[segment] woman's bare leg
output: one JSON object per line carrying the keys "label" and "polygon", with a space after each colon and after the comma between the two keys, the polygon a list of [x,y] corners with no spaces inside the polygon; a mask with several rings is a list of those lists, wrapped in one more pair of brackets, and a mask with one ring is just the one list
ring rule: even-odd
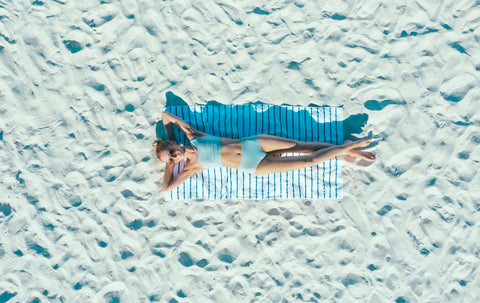
{"label": "woman's bare leg", "polygon": [[[306,142],[298,141],[286,138],[267,135],[258,135],[259,142],[262,148],[265,152],[269,153],[270,156],[277,157],[284,153],[297,153],[310,154],[318,150],[334,146],[337,146],[331,143],[323,142]],[[372,153],[353,149],[349,150],[348,155],[357,158],[365,159],[370,161],[375,159],[375,155]],[[352,142],[350,141],[346,141],[345,143]]]}
{"label": "woman's bare leg", "polygon": [[283,157],[277,157],[267,156],[261,161],[255,172],[255,175],[262,175],[296,170],[312,166],[313,165],[321,163],[340,155],[346,154],[353,149],[367,146],[371,143],[370,139],[354,142],[348,141],[341,145],[335,145],[318,150],[308,155]]}
{"label": "woman's bare leg", "polygon": [[324,142],[304,142],[276,136],[266,135],[262,134],[257,136],[259,141],[259,143],[263,150],[268,153],[273,152],[276,154],[289,153],[299,153],[310,154],[318,150],[334,146],[336,145],[330,143]]}

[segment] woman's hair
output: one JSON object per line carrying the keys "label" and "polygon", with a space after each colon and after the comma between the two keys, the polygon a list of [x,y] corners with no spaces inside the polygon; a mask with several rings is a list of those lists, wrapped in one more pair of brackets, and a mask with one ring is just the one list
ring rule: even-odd
{"label": "woman's hair", "polygon": [[153,148],[154,148],[156,154],[162,150],[167,150],[174,142],[161,139],[156,139],[153,144]]}
{"label": "woman's hair", "polygon": [[160,159],[159,157],[159,153],[163,150],[169,151],[171,156],[172,155],[172,151],[176,151],[178,152],[185,153],[185,147],[181,145],[174,141],[170,141],[161,139],[158,139],[154,141],[153,146],[154,151],[157,158]]}
{"label": "woman's hair", "polygon": [[170,144],[170,141],[165,140],[161,139],[156,139],[153,143],[153,148],[155,151],[157,153],[162,150],[167,149],[167,148]]}

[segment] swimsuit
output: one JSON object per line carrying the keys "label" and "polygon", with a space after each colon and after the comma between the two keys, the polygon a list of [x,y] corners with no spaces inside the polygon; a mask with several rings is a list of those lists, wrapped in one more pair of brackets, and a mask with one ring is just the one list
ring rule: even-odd
{"label": "swimsuit", "polygon": [[[195,138],[190,141],[192,145],[197,151],[200,163],[203,167],[208,169],[211,168],[221,167],[221,139],[222,138],[210,135],[205,135],[207,136]],[[238,169],[240,171],[247,172],[253,174],[260,163],[265,157],[267,155],[260,145],[257,136],[255,135],[240,139],[242,152],[241,153],[241,160]]]}
{"label": "swimsuit", "polygon": [[259,164],[265,157],[267,155],[260,145],[257,136],[253,135],[248,137],[242,138],[240,139],[241,143],[241,147],[242,151],[240,164],[238,170],[254,174],[255,171]]}
{"label": "swimsuit", "polygon": [[222,166],[221,155],[221,139],[222,138],[206,134],[205,136],[192,139],[190,141],[192,145],[197,151],[200,163],[203,167],[207,169],[220,167]]}

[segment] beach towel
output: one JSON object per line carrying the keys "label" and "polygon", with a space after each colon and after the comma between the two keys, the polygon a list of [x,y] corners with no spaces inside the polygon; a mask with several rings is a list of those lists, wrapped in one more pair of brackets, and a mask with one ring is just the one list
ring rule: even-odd
{"label": "beach towel", "polygon": [[[343,142],[342,107],[308,107],[255,103],[242,105],[214,105],[174,106],[166,107],[166,111],[178,116],[197,129],[211,135],[229,138],[239,138],[259,134],[265,134],[283,137],[301,141],[319,141],[339,144]],[[294,171],[258,176],[241,172],[233,168],[217,168],[205,170],[193,176],[183,184],[165,195],[167,200],[218,199],[338,199],[343,198],[342,175],[341,170],[342,160],[333,159],[314,166]],[[178,143],[186,145],[190,144],[184,133],[174,126],[174,132]],[[177,175],[185,165],[184,161],[176,164],[173,171],[173,176]],[[300,155],[291,153],[285,155]]]}

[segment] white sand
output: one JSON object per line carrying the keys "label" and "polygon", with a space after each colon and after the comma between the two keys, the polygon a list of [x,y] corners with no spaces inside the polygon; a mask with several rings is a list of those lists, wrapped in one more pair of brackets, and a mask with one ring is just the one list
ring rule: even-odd
{"label": "white sand", "polygon": [[[480,142],[479,80],[480,70],[480,7],[476,1],[227,1],[6,0],[0,3],[0,302],[421,302],[478,302],[480,298],[480,182],[479,178]],[[379,159],[372,165],[344,164],[345,198],[341,201],[217,201],[165,202],[158,193],[163,166],[153,158],[151,146],[168,90],[192,104],[214,100],[227,105],[258,101],[276,104],[345,106],[345,116],[357,117],[349,125],[350,133],[369,118],[358,137],[374,136],[379,142],[372,149]]]}

